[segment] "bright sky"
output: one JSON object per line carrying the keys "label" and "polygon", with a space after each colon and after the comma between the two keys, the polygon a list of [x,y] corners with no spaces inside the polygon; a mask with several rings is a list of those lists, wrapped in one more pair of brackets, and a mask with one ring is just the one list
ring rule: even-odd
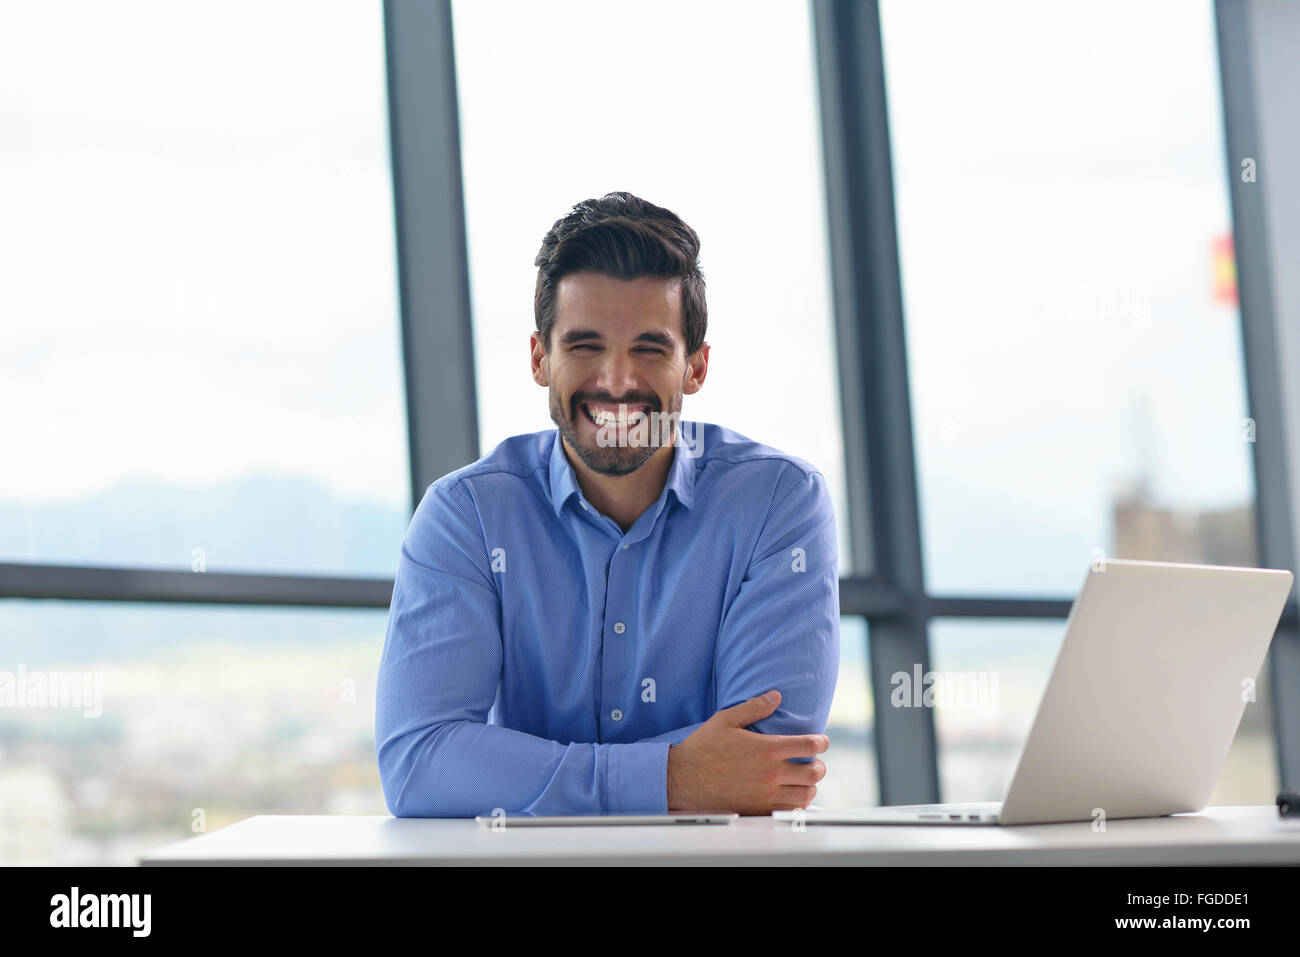
{"label": "bright sky", "polygon": [[143,477],[199,485],[258,471],[310,476],[351,497],[403,505],[410,499],[398,341],[382,29],[378,4],[332,4],[326,17],[316,2],[243,2],[206,6],[132,0],[128,3],[9,3],[0,7],[0,253],[5,341],[0,361],[0,447],[15,456],[0,473],[0,498],[24,501],[78,500],[120,480]]}

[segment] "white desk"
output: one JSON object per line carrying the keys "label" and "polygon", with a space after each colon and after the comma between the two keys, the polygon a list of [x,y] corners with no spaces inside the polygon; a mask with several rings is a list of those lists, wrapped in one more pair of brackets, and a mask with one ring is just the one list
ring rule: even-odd
{"label": "white desk", "polygon": [[387,816],[257,816],[205,835],[177,842],[141,857],[142,865],[328,864],[333,865],[752,865],[1207,865],[1300,864],[1300,820],[1280,818],[1274,806],[1209,808],[1201,814],[1152,819],[1108,821],[1105,832],[1093,832],[1091,822],[1011,827],[864,826],[809,825],[801,831],[769,818],[742,818],[730,826],[637,826],[581,828],[528,828],[493,830],[470,819],[398,819]]}

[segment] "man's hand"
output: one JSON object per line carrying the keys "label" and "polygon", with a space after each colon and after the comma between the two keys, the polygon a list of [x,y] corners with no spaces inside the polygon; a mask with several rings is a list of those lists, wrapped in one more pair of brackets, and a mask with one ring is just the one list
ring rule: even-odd
{"label": "man's hand", "polygon": [[780,692],[772,691],[716,713],[688,737],[668,750],[667,797],[668,811],[732,811],[747,815],[766,815],[775,810],[792,810],[806,807],[816,794],[816,782],[823,778],[827,768],[819,758],[807,764],[788,762],[789,758],[810,757],[828,750],[829,739],[823,734],[774,735],[751,732],[744,728],[772,714],[780,703]]}

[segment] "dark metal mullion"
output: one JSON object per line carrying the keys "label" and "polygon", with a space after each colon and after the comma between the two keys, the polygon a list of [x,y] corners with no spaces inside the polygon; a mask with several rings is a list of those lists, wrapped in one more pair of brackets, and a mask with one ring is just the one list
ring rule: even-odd
{"label": "dark metal mullion", "polygon": [[[1260,565],[1294,570],[1296,554],[1287,459],[1287,442],[1273,294],[1264,185],[1269,175],[1287,175],[1286,170],[1271,170],[1261,155],[1256,112],[1257,89],[1252,72],[1254,67],[1249,4],[1236,0],[1217,0],[1216,15],[1223,97],[1227,170],[1230,189],[1248,404],[1256,429],[1252,448],[1256,485],[1256,516]],[[1269,656],[1273,717],[1280,778],[1284,786],[1300,786],[1300,638],[1293,602],[1278,629]],[[1242,181],[1239,163],[1248,156],[1257,162],[1256,182]],[[1290,96],[1290,91],[1270,91],[1269,95]]]}
{"label": "dark metal mullion", "polygon": [[409,432],[413,507],[418,504],[428,486],[439,477],[479,458],[474,360],[451,6],[450,0],[384,0],[391,146],[403,349]]}
{"label": "dark metal mullion", "polygon": [[1073,599],[1046,598],[1042,599],[992,597],[935,597],[926,599],[926,618],[977,618],[1004,618],[1067,619],[1073,604]]}
{"label": "dark metal mullion", "polygon": [[[889,708],[892,674],[929,668],[921,552],[882,47],[878,3],[814,0],[813,8],[824,138],[829,237],[833,269],[844,423],[860,423],[860,432],[847,428],[846,445],[852,529],[856,535],[870,534],[872,570],[892,591],[898,604],[895,614],[869,617],[869,650],[881,801],[888,804],[937,801],[939,796],[934,722],[930,708]],[[854,556],[865,555],[865,542],[854,541]]]}
{"label": "dark metal mullion", "polygon": [[349,578],[206,572],[200,573],[147,568],[12,564],[0,563],[0,598],[20,598],[106,601],[384,608],[389,606],[393,585],[392,579]]}
{"label": "dark metal mullion", "polygon": [[[0,597],[89,601],[163,602],[387,608],[393,586],[392,579],[221,572],[194,573],[186,571],[138,567],[0,563]],[[924,602],[924,617],[1065,619],[1073,602],[1065,598],[1019,598],[1004,596],[958,597],[927,597]],[[870,577],[847,577],[839,581],[840,608],[843,615],[865,617],[880,626],[885,620],[903,618],[909,613],[907,603],[892,586]],[[1300,618],[1300,612],[1293,602],[1283,611],[1282,626],[1294,628]]]}
{"label": "dark metal mullion", "polygon": [[[224,572],[193,573],[181,570],[124,566],[88,566],[57,564],[0,563],[0,599],[13,598],[95,601],[240,604],[382,608],[389,606],[393,579]],[[839,581],[842,614],[884,618],[901,613],[903,603],[891,589],[872,579],[851,578]]]}
{"label": "dark metal mullion", "polygon": [[[392,579],[227,572],[194,573],[181,570],[123,566],[81,566],[54,564],[0,563],[0,597],[92,601],[167,602],[387,608],[393,586]],[[926,616],[951,615],[994,617],[1066,617],[1069,601],[989,597],[926,599]],[[906,616],[908,607],[899,593],[891,586],[875,578],[851,577],[839,581],[841,613],[882,621]]]}

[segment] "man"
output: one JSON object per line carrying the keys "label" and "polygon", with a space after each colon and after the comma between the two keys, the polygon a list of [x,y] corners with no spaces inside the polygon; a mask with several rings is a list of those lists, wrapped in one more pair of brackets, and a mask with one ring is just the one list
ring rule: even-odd
{"label": "man", "polygon": [[812,466],[717,425],[680,422],[681,396],[699,391],[707,373],[706,308],[697,234],[674,214],[623,191],[579,204],[550,230],[536,259],[535,331],[530,340],[533,379],[548,390],[555,429],[511,437],[478,461],[434,481],[420,502],[402,547],[377,688],[376,749],[387,806],[395,816],[446,816],[707,811],[759,814],[808,806],[826,769],[820,758],[838,667],[839,619],[836,525],[824,477]]}

